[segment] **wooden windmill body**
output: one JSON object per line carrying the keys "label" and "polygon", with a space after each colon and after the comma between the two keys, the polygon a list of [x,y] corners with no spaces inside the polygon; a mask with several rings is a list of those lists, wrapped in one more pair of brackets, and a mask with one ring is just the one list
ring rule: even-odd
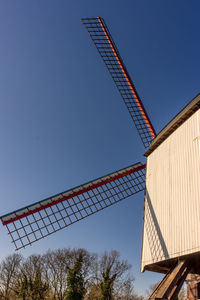
{"label": "wooden windmill body", "polygon": [[198,273],[200,269],[197,262],[200,251],[200,229],[199,225],[200,217],[200,187],[199,183],[200,173],[200,94],[194,99],[157,135],[119,53],[106,25],[101,17],[81,19],[112,77],[115,84],[118,89],[146,149],[147,164],[139,162],[82,185],[37,202],[0,217],[2,222],[6,227],[16,249],[20,249],[75,223],[91,215],[141,191],[145,191],[143,235],[141,271],[150,270],[167,274],[163,282],[151,297],[154,298],[175,298],[182,284],[189,272]]}
{"label": "wooden windmill body", "polygon": [[198,95],[158,134],[145,154],[147,156],[146,179],[145,207],[144,212],[143,237],[141,271],[148,270],[163,272],[167,272],[177,259],[200,252],[200,226],[198,225],[200,220],[200,119],[200,95]]}

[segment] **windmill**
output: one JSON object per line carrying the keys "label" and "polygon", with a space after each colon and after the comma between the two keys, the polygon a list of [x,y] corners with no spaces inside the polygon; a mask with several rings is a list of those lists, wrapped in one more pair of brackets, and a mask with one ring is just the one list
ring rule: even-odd
{"label": "windmill", "polygon": [[[82,185],[50,197],[12,212],[1,217],[2,224],[7,227],[8,232],[17,250],[25,247],[64,228],[139,192],[145,190],[145,201],[141,271],[150,270],[167,274],[152,296],[152,298],[175,298],[189,272],[197,273],[200,268],[195,267],[198,255],[191,259],[191,255],[200,251],[200,246],[196,237],[196,244],[189,249],[189,242],[184,244],[184,249],[180,247],[175,249],[172,239],[172,226],[168,230],[166,225],[172,222],[174,227],[179,225],[174,219],[172,209],[172,202],[178,194],[174,184],[180,189],[180,182],[177,178],[177,173],[184,172],[186,166],[175,170],[170,165],[171,161],[176,165],[177,156],[188,158],[186,154],[181,152],[175,141],[182,138],[185,143],[190,142],[184,140],[186,129],[189,123],[196,143],[191,144],[200,148],[198,120],[200,120],[200,94],[194,99],[157,135],[125,66],[115,44],[103,19],[98,17],[96,18],[84,18],[82,21],[105,64],[116,86],[119,91],[137,130],[144,146],[146,149],[147,163],[137,163],[94,180]],[[189,154],[193,153],[193,165],[197,165],[193,182],[196,194],[189,194],[194,200],[193,210],[189,209],[190,213],[188,218],[190,219],[197,201],[197,197],[200,193],[197,181],[200,176],[200,168],[198,162],[200,150],[188,148]],[[174,183],[167,179],[174,171]],[[176,148],[176,156],[171,160],[172,150]],[[186,179],[185,186],[181,181],[181,188],[189,187]],[[177,211],[181,204],[180,200],[175,207]],[[186,199],[184,203],[184,209],[188,208]],[[165,207],[160,199],[164,196]],[[180,237],[179,246],[183,241],[183,236]],[[166,210],[170,210],[170,214],[165,214]],[[186,144],[181,144],[183,150]],[[196,219],[200,216],[197,211]],[[189,226],[194,229],[195,224]],[[145,176],[146,178],[146,190],[145,187]]]}

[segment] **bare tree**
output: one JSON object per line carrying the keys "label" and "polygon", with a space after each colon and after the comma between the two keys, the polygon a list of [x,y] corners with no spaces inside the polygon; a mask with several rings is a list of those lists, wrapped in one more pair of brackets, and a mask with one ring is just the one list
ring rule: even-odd
{"label": "bare tree", "polygon": [[43,300],[47,299],[49,290],[49,286],[47,281],[45,279],[47,278],[45,278],[43,270],[44,270],[43,266],[44,266],[42,257],[39,255],[31,255],[25,260],[21,266],[19,274],[15,284],[15,293],[16,297],[20,299]]}
{"label": "bare tree", "polygon": [[109,300],[113,299],[114,298],[114,294],[119,294],[123,284],[128,281],[131,282],[131,281],[130,277],[125,279],[125,276],[130,269],[132,265],[128,264],[127,260],[122,260],[121,261],[119,252],[112,250],[110,253],[106,252],[101,256],[100,263],[99,262],[100,268],[100,272],[102,280],[101,281],[100,285],[101,287],[102,299]]}
{"label": "bare tree", "polygon": [[127,272],[126,276],[125,276],[116,282],[114,292],[113,290],[114,298],[116,300],[142,300],[134,291],[133,284],[134,280],[132,276],[128,273]]}
{"label": "bare tree", "polygon": [[93,264],[93,274],[92,279],[88,288],[87,299],[92,299],[93,296],[95,300],[96,299],[109,300],[114,299],[118,299],[127,293],[131,294],[133,287],[133,278],[129,275],[129,271],[131,267],[126,260],[121,260],[118,252],[114,250],[110,252],[106,252],[98,258],[96,259],[96,263]]}
{"label": "bare tree", "polygon": [[29,300],[62,300],[66,299],[103,300],[144,300],[134,294],[133,285],[133,280],[129,272],[131,267],[126,260],[122,260],[117,251],[106,252],[102,255],[92,254],[84,249],[75,249],[65,248],[47,252],[43,255],[31,255],[26,259],[22,259],[22,255],[16,254],[7,257],[0,265],[0,299],[5,300],[14,300],[18,299]]}
{"label": "bare tree", "polygon": [[72,254],[70,249],[69,249],[63,248],[65,249],[59,249],[54,251],[50,251],[50,250],[45,254],[43,256],[44,261],[45,265],[45,275],[51,287],[52,291],[52,299],[54,299],[63,300],[65,296],[64,296],[66,288],[67,288],[67,269],[72,259]]}
{"label": "bare tree", "polygon": [[20,265],[22,260],[22,256],[19,254],[8,255],[1,263],[0,268],[0,279],[1,295],[2,299],[8,300],[10,296],[12,293],[17,277],[19,273]]}

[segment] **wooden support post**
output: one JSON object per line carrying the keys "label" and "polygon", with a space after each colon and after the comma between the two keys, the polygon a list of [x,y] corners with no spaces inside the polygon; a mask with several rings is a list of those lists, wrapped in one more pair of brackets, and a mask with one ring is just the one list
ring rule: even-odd
{"label": "wooden support post", "polygon": [[169,300],[173,300],[177,299],[178,294],[190,270],[191,269],[189,261],[185,260],[181,260],[183,261],[178,261],[176,265],[170,269],[170,270],[166,275],[164,278],[157,287],[149,298],[149,300],[158,300],[162,299]]}

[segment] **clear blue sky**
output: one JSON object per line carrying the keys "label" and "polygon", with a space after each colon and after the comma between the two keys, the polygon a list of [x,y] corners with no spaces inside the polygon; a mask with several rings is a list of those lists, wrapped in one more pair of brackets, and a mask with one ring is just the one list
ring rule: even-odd
{"label": "clear blue sky", "polygon": [[[80,20],[81,17],[100,16],[104,18],[143,102],[157,132],[200,91],[200,40],[199,36],[200,28],[199,22],[200,0],[162,0],[126,0],[122,1],[112,0],[107,1],[81,0],[74,1],[60,0],[13,1],[0,1],[0,138],[1,142],[0,153],[0,169],[1,215],[44,198],[124,167],[139,161],[145,161],[143,155],[144,149],[127,111],[115,86]],[[83,247],[94,252],[116,249],[132,264],[136,291],[142,292],[163,276],[147,272],[140,275],[140,261],[143,211],[143,192],[110,208],[53,235],[23,250],[21,254],[42,253],[50,248],[55,249],[59,247]],[[2,225],[0,231],[0,259],[15,251],[5,229]]]}

